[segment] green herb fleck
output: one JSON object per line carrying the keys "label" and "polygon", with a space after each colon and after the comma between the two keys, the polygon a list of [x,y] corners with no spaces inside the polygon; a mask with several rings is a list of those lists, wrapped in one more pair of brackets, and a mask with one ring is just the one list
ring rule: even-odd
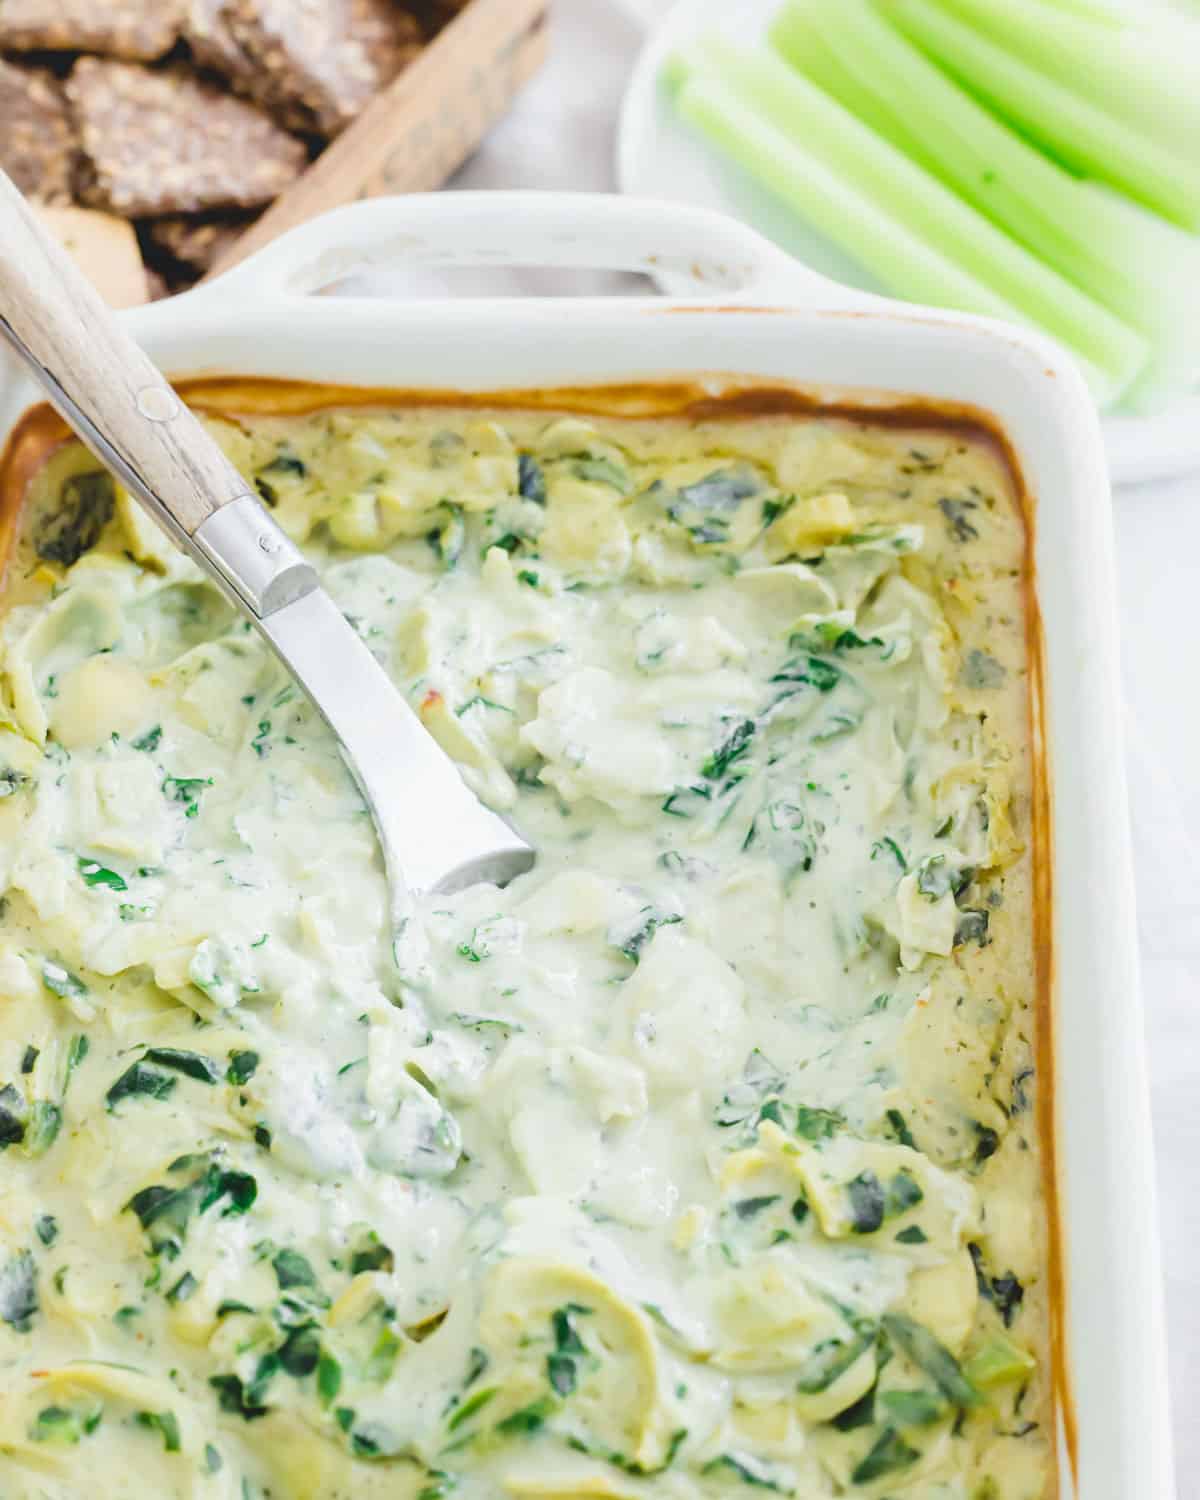
{"label": "green herb fleck", "polygon": [[87,1408],[75,1408],[53,1405],[42,1409],[37,1415],[29,1429],[29,1437],[34,1442],[57,1446],[76,1446],[84,1436],[89,1435],[99,1426],[103,1412],[102,1406],[98,1403]]}
{"label": "green herb fleck", "polygon": [[546,1420],[558,1407],[551,1396],[545,1396],[513,1412],[496,1424],[496,1431],[506,1435],[530,1435],[540,1430]]}
{"label": "green herb fleck", "polygon": [[102,887],[118,892],[128,891],[128,886],[124,878],[116,872],[101,865],[94,860],[79,857],[77,861],[78,870],[88,888]]}
{"label": "green herb fleck", "polygon": [[327,1351],[322,1350],[318,1359],[316,1384],[319,1403],[323,1407],[328,1408],[336,1398],[342,1386],[342,1368],[337,1359]]}
{"label": "green herb fleck", "polygon": [[157,1431],[162,1437],[166,1452],[178,1452],[181,1448],[181,1441],[179,1425],[176,1416],[170,1411],[153,1412],[149,1411],[140,1411],[135,1414],[136,1424],[153,1431]]}
{"label": "green herb fleck", "polygon": [[68,1000],[78,1000],[86,998],[88,991],[86,985],[75,975],[55,961],[45,959],[42,969],[42,981],[46,988],[59,997]]}
{"label": "green herb fleck", "polygon": [[776,1478],[768,1465],[750,1455],[739,1453],[725,1453],[704,1465],[700,1473],[707,1474],[723,1468],[729,1470],[747,1485],[761,1488],[777,1493],[788,1493],[781,1482]]}
{"label": "green herb fleck", "polygon": [[214,785],[212,778],[198,777],[183,778],[167,775],[162,784],[162,791],[169,800],[184,805],[186,818],[193,819],[199,814],[200,798],[204,790]]}
{"label": "green herb fleck", "polygon": [[447,1431],[452,1432],[456,1430],[486,1406],[498,1393],[499,1386],[481,1388],[455,1408],[447,1421]]}
{"label": "green herb fleck", "polygon": [[884,854],[890,855],[895,861],[902,872],[906,872],[908,868],[907,860],[896,841],[889,836],[885,836],[873,844],[871,851],[871,859],[875,860]]}

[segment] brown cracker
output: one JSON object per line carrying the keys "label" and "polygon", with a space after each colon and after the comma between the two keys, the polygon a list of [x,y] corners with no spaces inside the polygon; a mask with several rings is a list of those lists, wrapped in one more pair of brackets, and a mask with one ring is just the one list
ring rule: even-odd
{"label": "brown cracker", "polygon": [[22,192],[50,202],[71,198],[74,171],[78,156],[78,135],[59,82],[46,71],[16,67],[0,60],[0,164]]}
{"label": "brown cracker", "polygon": [[199,273],[205,271],[234,244],[251,222],[249,215],[227,215],[198,217],[185,215],[170,215],[148,221],[144,227],[144,234],[151,247]]}
{"label": "brown cracker", "polygon": [[223,16],[226,0],[188,0],[182,33],[198,63],[221,73],[241,92],[251,92],[257,69],[252,59],[240,48]]}
{"label": "brown cracker", "polygon": [[135,64],[81,57],[65,85],[77,118],[92,180],[86,194],[89,201],[127,216],[255,207],[274,198],[298,176],[308,161],[303,143],[285,133],[259,109],[204,82],[181,66],[155,72]]}
{"label": "brown cracker", "polygon": [[374,94],[387,84],[422,48],[422,33],[417,19],[393,0],[225,0],[221,14],[238,48],[254,62],[253,96],[289,126],[332,136],[349,124]]}
{"label": "brown cracker", "polygon": [[153,60],[166,54],[178,39],[183,19],[184,0],[0,0],[0,47],[16,50],[67,50],[106,54],[128,60]]}
{"label": "brown cracker", "polygon": [[412,7],[429,37],[434,36],[461,13],[471,0],[415,0]]}

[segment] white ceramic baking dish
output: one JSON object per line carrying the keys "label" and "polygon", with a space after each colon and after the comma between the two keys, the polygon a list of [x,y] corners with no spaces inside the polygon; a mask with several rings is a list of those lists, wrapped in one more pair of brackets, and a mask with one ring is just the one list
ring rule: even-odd
{"label": "white ceramic baking dish", "polygon": [[[1005,435],[1024,478],[1034,522],[1036,600],[1044,630],[1044,693],[1036,719],[1051,785],[1047,868],[1052,876],[1049,965],[1053,976],[1053,1088],[1063,1249],[1064,1398],[1060,1407],[1061,1494],[1087,1500],[1166,1500],[1173,1494],[1157,1227],[1120,724],[1109,491],[1098,423],[1081,378],[1053,344],[1012,328],[956,314],[884,302],[826,282],[730,219],[676,204],[595,196],[482,193],[382,199],[353,205],[299,228],[219,280],[185,295],[125,314],[126,325],[172,377],[222,374],[453,391],[511,390],[680,379],[736,377],[885,405],[925,402],[972,406]],[[412,300],[314,294],[357,273],[430,266],[587,267],[649,272],[690,289],[681,297]],[[37,396],[11,364],[0,366],[0,439]]]}

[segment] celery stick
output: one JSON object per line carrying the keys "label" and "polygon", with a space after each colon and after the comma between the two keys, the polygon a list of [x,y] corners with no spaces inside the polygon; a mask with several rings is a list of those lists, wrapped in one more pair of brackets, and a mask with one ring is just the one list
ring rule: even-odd
{"label": "celery stick", "polygon": [[998,293],[1026,318],[1111,374],[1116,387],[1124,388],[1145,365],[1149,351],[1146,342],[1128,326],[1049,267],[809,81],[765,49],[747,49],[716,33],[698,40],[691,57],[740,97],[745,106],[758,110],[884,212]]}
{"label": "celery stick", "polygon": [[1067,166],[1110,183],[1187,229],[1200,229],[1200,165],[1134,133],[1121,121],[1042,74],[926,0],[883,0],[881,10],[910,38],[1006,119],[1032,136]]}
{"label": "celery stick", "polygon": [[1062,10],[1046,0],[939,0],[939,7],[1082,98],[1123,119],[1135,133],[1151,137],[1187,160],[1194,161],[1200,146],[1200,28],[1168,23],[1116,28]]}
{"label": "celery stick", "polygon": [[[987,286],[913,234],[852,187],[819,158],[773,126],[718,79],[694,75],[676,96],[679,115],[713,141],[722,151],[861,264],[894,294],[919,302],[934,303],[1008,321],[1028,322],[1024,315]],[[1120,383],[1085,361],[1082,366],[1099,404],[1106,404],[1119,394]]]}
{"label": "celery stick", "polygon": [[1129,18],[1129,12],[1121,8],[1119,0],[1047,0],[1048,3],[1067,13],[1103,23],[1118,28],[1124,27]]}
{"label": "celery stick", "polygon": [[1095,183],[1082,182],[1039,152],[987,110],[883,21],[865,0],[840,0],[834,13],[820,0],[793,0],[775,17],[770,40],[778,52],[877,132],[928,169],[1028,247],[1155,343],[1154,359],[1138,386],[1142,401],[1162,400],[1200,380],[1200,241]]}

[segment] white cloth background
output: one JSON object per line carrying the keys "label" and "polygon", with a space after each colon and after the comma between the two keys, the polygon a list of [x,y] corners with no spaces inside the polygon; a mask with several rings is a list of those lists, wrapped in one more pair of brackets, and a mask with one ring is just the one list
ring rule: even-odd
{"label": "white cloth background", "polygon": [[[1179,1495],[1200,1496],[1200,1424],[1193,1415],[1200,1396],[1200,955],[1200,647],[1193,613],[1200,601],[1200,478],[1199,473],[1186,480],[1119,493],[1116,502],[1126,723],[1111,730],[1127,742],[1140,912],[1143,987],[1147,1014],[1171,1351]],[[555,0],[550,62],[451,186],[466,188],[614,189],[614,133],[622,91],[644,33],[640,19],[662,10],[665,0]],[[511,273],[507,290],[563,290],[532,273]],[[571,281],[572,290],[617,289],[627,278],[590,276]]]}

